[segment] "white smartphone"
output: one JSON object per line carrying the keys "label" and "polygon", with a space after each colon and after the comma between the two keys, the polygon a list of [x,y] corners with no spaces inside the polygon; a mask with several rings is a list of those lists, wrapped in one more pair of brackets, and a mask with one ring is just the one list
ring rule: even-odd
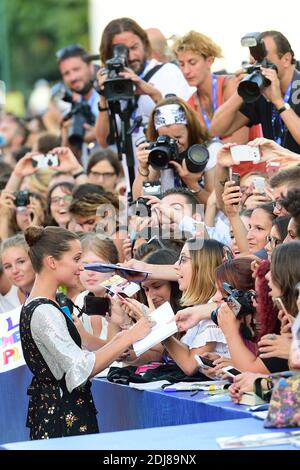
{"label": "white smartphone", "polygon": [[33,167],[38,168],[44,168],[55,167],[59,166],[59,160],[57,156],[49,153],[47,154],[40,154],[32,156],[32,163]]}
{"label": "white smartphone", "polygon": [[252,147],[248,145],[236,145],[230,148],[232,159],[235,161],[243,162],[246,161],[259,162],[260,160],[260,152],[259,147]]}
{"label": "white smartphone", "polygon": [[231,366],[227,366],[227,367],[222,368],[222,371],[228,375],[228,376],[233,377],[237,376],[238,375],[242,373],[240,371],[236,369]]}
{"label": "white smartphone", "polygon": [[266,187],[265,186],[265,178],[263,177],[258,176],[254,178],[253,182],[253,186],[254,190],[262,194],[266,193],[265,192]]}

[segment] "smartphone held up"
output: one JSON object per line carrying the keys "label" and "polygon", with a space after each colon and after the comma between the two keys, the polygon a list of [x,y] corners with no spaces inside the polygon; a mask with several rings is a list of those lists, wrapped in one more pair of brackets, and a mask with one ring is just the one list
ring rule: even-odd
{"label": "smartphone held up", "polygon": [[259,147],[254,147],[247,145],[235,145],[230,148],[232,158],[234,162],[242,162],[249,161],[255,163],[259,162],[261,157],[260,156],[260,152]]}

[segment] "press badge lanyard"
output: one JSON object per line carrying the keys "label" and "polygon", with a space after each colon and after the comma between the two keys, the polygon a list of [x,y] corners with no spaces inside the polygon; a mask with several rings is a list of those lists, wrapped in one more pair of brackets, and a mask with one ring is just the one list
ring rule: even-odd
{"label": "press badge lanyard", "polygon": [[[272,128],[275,142],[280,145],[281,145],[283,135],[287,129],[283,121],[277,111],[274,105],[272,105]],[[284,96],[284,102],[287,104],[290,98],[292,86],[292,81],[291,81],[286,92]],[[280,131],[279,135],[276,135],[276,127],[275,122],[276,124],[276,119],[278,119],[278,123],[279,125]]]}
{"label": "press badge lanyard", "polygon": [[[217,87],[218,79],[216,75],[212,74],[212,100],[213,110],[213,114],[216,112],[217,108]],[[211,125],[211,121],[204,109],[202,109],[199,97],[197,96],[199,106],[199,110],[200,109],[207,128],[210,129]]]}

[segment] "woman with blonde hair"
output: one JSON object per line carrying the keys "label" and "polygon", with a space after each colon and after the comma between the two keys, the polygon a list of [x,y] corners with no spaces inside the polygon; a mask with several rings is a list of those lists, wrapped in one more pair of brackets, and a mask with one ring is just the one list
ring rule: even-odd
{"label": "woman with blonde hair", "polygon": [[[202,126],[209,130],[212,118],[217,108],[233,94],[236,89],[236,82],[234,76],[226,75],[217,75],[212,73],[211,68],[216,58],[219,59],[223,58],[221,47],[216,44],[211,38],[201,33],[194,31],[190,31],[182,37],[177,38],[173,46],[174,53],[179,63],[179,67],[190,86],[196,87],[196,91],[187,102],[197,113]],[[247,139],[246,128],[238,135],[230,136],[231,141],[244,144]],[[239,137],[239,141],[235,139]]]}
{"label": "woman with blonde hair", "polygon": [[[217,267],[221,265],[224,257],[223,244],[215,240],[209,240],[191,239],[186,242],[183,248],[179,259],[176,266],[179,288],[183,293],[181,303],[184,307],[205,304],[209,302],[216,292],[215,281],[215,271]],[[179,341],[173,337],[166,339],[163,344],[168,353],[183,371],[188,375],[192,375],[197,371],[199,367],[194,357],[196,354],[200,355],[206,352],[216,352],[224,356],[228,355],[227,347],[225,338],[219,327],[211,320],[202,320],[194,327],[188,330],[185,336]]]}
{"label": "woman with blonde hair", "polygon": [[35,274],[29,256],[29,247],[23,234],[18,234],[11,237],[2,242],[1,247],[1,259],[3,267],[3,270],[12,287],[10,295],[12,303],[15,307],[21,306],[30,292],[33,286],[35,278]]}

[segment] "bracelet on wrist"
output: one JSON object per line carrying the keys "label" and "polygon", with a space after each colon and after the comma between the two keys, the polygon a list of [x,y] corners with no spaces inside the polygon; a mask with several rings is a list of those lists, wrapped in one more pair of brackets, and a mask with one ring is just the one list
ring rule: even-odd
{"label": "bracelet on wrist", "polygon": [[140,168],[138,166],[138,172],[141,176],[146,177],[148,177],[150,172],[149,173],[149,169],[145,171],[147,172],[145,174],[141,172]]}

